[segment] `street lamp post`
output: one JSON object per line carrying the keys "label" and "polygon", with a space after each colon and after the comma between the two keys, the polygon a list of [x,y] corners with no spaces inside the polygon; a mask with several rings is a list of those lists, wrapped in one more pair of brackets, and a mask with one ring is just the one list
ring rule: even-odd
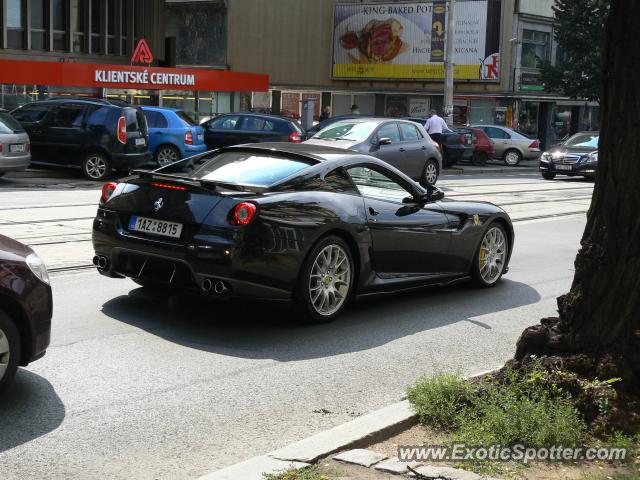
{"label": "street lamp post", "polygon": [[444,101],[443,113],[448,126],[453,124],[453,98],[454,76],[454,58],[453,60],[454,52],[455,22],[455,6],[456,0],[449,0],[448,19],[448,23],[446,35],[445,78]]}

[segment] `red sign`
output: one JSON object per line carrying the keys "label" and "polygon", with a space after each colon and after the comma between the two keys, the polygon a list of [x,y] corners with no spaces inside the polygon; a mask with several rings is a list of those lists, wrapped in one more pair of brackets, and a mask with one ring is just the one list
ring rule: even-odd
{"label": "red sign", "polygon": [[131,58],[131,63],[141,63],[149,65],[153,62],[154,58],[152,53],[145,39],[142,37],[139,41]]}
{"label": "red sign", "polygon": [[0,84],[21,84],[94,88],[143,89],[162,90],[160,89],[216,91],[255,92],[268,92],[269,75],[206,69],[184,69],[92,64],[27,61],[15,60],[0,60]]}

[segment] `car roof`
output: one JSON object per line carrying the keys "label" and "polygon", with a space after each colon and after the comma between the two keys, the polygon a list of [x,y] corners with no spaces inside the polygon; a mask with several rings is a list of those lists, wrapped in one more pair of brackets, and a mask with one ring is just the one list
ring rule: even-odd
{"label": "car roof", "polygon": [[144,105],[146,106],[141,106],[139,107],[143,110],[154,111],[162,112],[163,111],[175,112],[186,111],[183,109],[166,107],[154,106],[150,106]]}
{"label": "car roof", "polygon": [[296,123],[298,120],[287,117],[269,114],[265,114],[250,112],[231,112],[227,113],[221,114],[213,118],[220,118],[225,116],[236,115],[249,116],[262,118],[267,119],[273,119],[287,121]]}
{"label": "car roof", "polygon": [[221,150],[228,151],[235,151],[250,150],[254,151],[282,153],[303,157],[312,160],[318,163],[336,159],[336,155],[343,157],[363,156],[360,152],[327,146],[287,142],[264,142],[259,143],[240,145],[225,147]]}
{"label": "car roof", "polygon": [[62,96],[58,97],[54,97],[44,100],[40,100],[29,103],[28,105],[35,104],[53,105],[61,103],[86,104],[107,106],[136,108],[136,106],[121,100],[114,100],[103,98],[82,97],[68,96]]}

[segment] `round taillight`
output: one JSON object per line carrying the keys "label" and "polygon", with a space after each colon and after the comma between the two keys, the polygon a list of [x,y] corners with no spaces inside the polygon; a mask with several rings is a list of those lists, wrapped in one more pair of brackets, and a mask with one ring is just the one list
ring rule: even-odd
{"label": "round taillight", "polygon": [[289,135],[290,142],[297,143],[301,143],[302,139],[302,137],[300,133],[294,132]]}
{"label": "round taillight", "polygon": [[101,203],[103,204],[107,202],[115,190],[117,186],[117,182],[106,182],[102,188],[101,199]]}
{"label": "round taillight", "polygon": [[246,225],[250,223],[254,217],[256,213],[257,208],[255,204],[246,202],[243,202],[236,205],[232,211],[232,214],[230,219],[230,223],[234,225]]}

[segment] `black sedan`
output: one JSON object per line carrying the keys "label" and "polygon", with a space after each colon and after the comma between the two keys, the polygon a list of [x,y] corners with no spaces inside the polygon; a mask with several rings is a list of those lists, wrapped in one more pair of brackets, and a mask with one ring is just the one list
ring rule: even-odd
{"label": "black sedan", "polygon": [[292,119],[273,115],[249,113],[232,113],[219,116],[202,123],[205,143],[208,149],[215,149],[227,146],[249,143],[268,142],[287,142],[300,143],[304,138],[304,131],[298,122]]}
{"label": "black sedan", "polygon": [[191,289],[213,297],[233,297],[295,301],[309,320],[319,322],[332,320],[343,310],[351,296],[391,292],[426,285],[444,285],[469,278],[480,287],[492,287],[507,271],[515,234],[509,217],[502,209],[489,203],[442,201],[444,193],[432,185],[424,188],[393,167],[373,157],[356,152],[323,146],[274,143],[230,147],[187,159],[154,171],[139,171],[121,183],[106,183],[93,228],[94,262],[103,275],[116,278],[129,277],[141,285],[156,288]]}
{"label": "black sedan", "polygon": [[47,269],[42,260],[28,247],[7,237],[0,235],[0,396],[4,393],[13,379],[19,365],[25,366],[43,356],[49,344],[52,312],[52,296]]}
{"label": "black sedan", "polygon": [[442,159],[439,149],[439,145],[431,139],[423,127],[412,122],[403,120],[366,117],[361,117],[353,119],[343,120],[334,123],[325,128],[304,143],[310,145],[328,146],[349,149],[381,159],[395,167],[413,179],[432,185],[436,183],[442,167]]}
{"label": "black sedan", "polygon": [[598,159],[598,152],[599,132],[580,132],[566,139],[559,145],[548,152],[544,152],[540,158],[539,168],[543,179],[552,180],[558,175],[581,176],[588,178],[595,178],[596,170]]}

